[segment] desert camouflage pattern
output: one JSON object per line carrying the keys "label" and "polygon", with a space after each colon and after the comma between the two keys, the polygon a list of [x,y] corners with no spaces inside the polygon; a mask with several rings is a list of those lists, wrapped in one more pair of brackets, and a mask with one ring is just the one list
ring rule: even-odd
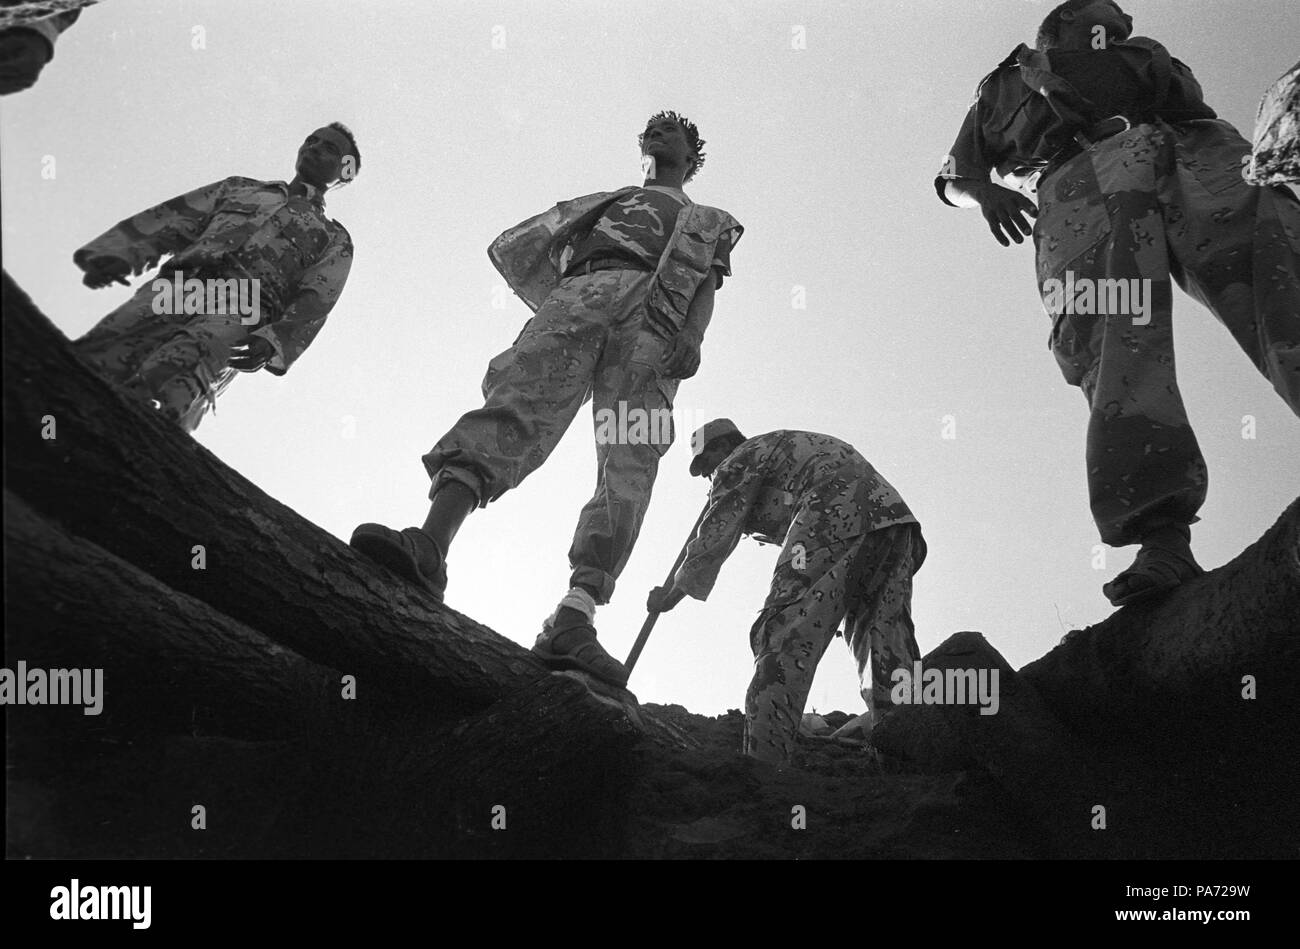
{"label": "desert camouflage pattern", "polygon": [[1168,124],[1157,121],[1105,139],[1066,163],[1040,185],[1038,217],[1034,229],[1039,287],[1072,271],[1075,280],[1115,278],[1151,280],[1149,325],[1135,325],[1132,314],[1090,315],[1062,311],[1054,316],[1049,344],[1068,383],[1081,388],[1091,408],[1087,439],[1087,473],[1092,511],[1103,541],[1115,546],[1137,543],[1146,530],[1167,523],[1193,523],[1206,495],[1206,466],[1182,404],[1174,369],[1171,277],[1219,319],[1292,410],[1300,414],[1300,203],[1285,187],[1250,187],[1243,178],[1243,162],[1251,147],[1230,124],[1217,119]]}
{"label": "desert camouflage pattern", "polygon": [[1300,184],[1300,64],[1297,64],[1276,82],[1261,102],[1257,115],[1250,180],[1254,184]]}
{"label": "desert camouflage pattern", "polygon": [[[797,574],[785,560],[779,564],[771,595],[749,633],[755,657],[755,673],[746,694],[743,753],[778,765],[788,761],[795,748],[798,730],[818,663],[844,619],[845,638],[857,666],[862,697],[877,723],[891,709],[892,673],[897,668],[909,668],[920,656],[911,615],[912,578],[926,553],[918,524],[900,524],[867,534],[847,543],[833,538],[808,561],[806,585],[788,583],[777,593],[782,573]],[[793,593],[792,586],[800,591],[793,602],[779,602],[779,598]]]}
{"label": "desert camouflage pattern", "polygon": [[352,262],[352,242],[344,227],[324,215],[323,194],[307,185],[307,194],[290,194],[288,184],[232,177],[182,195],[123,221],[77,251],[74,259],[108,256],[126,263],[137,273],[153,268],[165,255],[172,255],[157,274],[168,281],[176,271],[185,278],[258,278],[260,322],[248,325],[219,312],[172,316],[155,314],[153,280],[146,281],[132,298],[112,312],[75,343],[78,352],[108,378],[158,405],[166,416],[192,431],[237,372],[227,365],[230,347],[250,334],[267,339],[275,350],[266,371],[282,376],[312,342],[343,290]]}
{"label": "desert camouflage pattern", "polygon": [[242,324],[239,313],[190,319],[187,323],[152,312],[153,293],[139,292],[74,344],[79,354],[122,389],[158,410],[163,416],[188,432],[194,431],[209,411],[215,411],[215,402],[238,372],[228,366],[231,347],[248,336],[253,327]]}
{"label": "desert camouflage pattern", "polygon": [[[584,239],[612,204],[640,190],[635,185],[610,192],[602,192],[566,201],[503,232],[487,249],[491,260],[512,290],[536,313],[557,286],[572,259],[576,243]],[[690,202],[678,214],[671,237],[649,284],[647,296],[647,319],[662,335],[671,336],[685,325],[689,307],[701,282],[712,275],[718,243],[725,240],[733,248],[744,230],[727,212]],[[721,277],[730,276],[729,264],[721,270]]]}
{"label": "desert camouflage pattern", "polygon": [[431,496],[449,479],[471,487],[483,507],[520,483],[545,462],[581,408],[590,398],[595,426],[602,408],[630,419],[643,418],[659,422],[646,426],[644,441],[630,427],[628,439],[597,437],[597,482],[594,495],[581,511],[569,554],[573,582],[598,590],[597,603],[607,602],[636,542],[662,456],[674,438],[671,413],[678,382],[658,373],[668,342],[647,319],[646,295],[654,275],[632,268],[570,276],[560,281],[511,347],[491,360],[483,381],[484,407],[465,414],[422,460],[433,480]]}
{"label": "desert camouflage pattern", "polygon": [[847,640],[857,662],[863,697],[880,716],[890,706],[891,671],[919,658],[910,613],[911,577],[926,557],[919,525],[897,491],[850,445],[829,435],[782,429],[743,442],[714,472],[707,511],[674,579],[674,586],[697,599],[706,599],[725,560],[745,533],[782,547],[766,601],[749,633],[756,669],[746,697],[745,754],[777,763],[785,762],[792,751],[817,664],[846,615]]}

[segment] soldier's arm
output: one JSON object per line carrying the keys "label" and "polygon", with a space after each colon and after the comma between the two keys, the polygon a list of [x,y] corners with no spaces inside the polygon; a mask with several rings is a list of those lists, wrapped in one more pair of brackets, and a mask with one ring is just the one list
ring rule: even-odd
{"label": "soldier's arm", "polygon": [[130,272],[137,276],[157,265],[162,256],[175,253],[192,243],[205,229],[233,179],[228,178],[178,196],[126,219],[74,252],[74,263],[88,274],[106,268],[96,261],[116,261],[125,266],[107,267],[123,274]]}
{"label": "soldier's arm", "polygon": [[935,179],[936,192],[943,203],[956,207],[980,207],[992,234],[1005,247],[1011,242],[1022,243],[1025,235],[1032,233],[1032,227],[1024,215],[1036,215],[1037,210],[1033,202],[1019,192],[1002,186],[991,180],[990,172],[1005,155],[1008,145],[999,139],[991,140],[987,129],[988,117],[1006,113],[1014,109],[1019,88],[1000,67],[982,81],[949,153]]}
{"label": "soldier's arm", "polygon": [[714,315],[714,296],[723,282],[723,271],[727,266],[728,257],[723,253],[714,263],[697,288],[686,312],[686,322],[668,344],[668,348],[663,357],[663,372],[669,378],[689,378],[699,371],[699,350],[705,341],[705,332]]}
{"label": "soldier's arm", "polygon": [[984,183],[974,179],[964,178],[952,178],[945,181],[943,194],[945,201],[953,206],[961,208],[976,207],[980,205],[980,193]]}
{"label": "soldier's arm", "polygon": [[1032,233],[1032,226],[1024,215],[1036,216],[1037,208],[1031,200],[1019,192],[1002,186],[991,180],[990,172],[994,164],[983,130],[983,113],[990,107],[984,100],[989,94],[987,82],[968,111],[961,130],[935,181],[935,186],[941,200],[953,207],[979,207],[994,238],[1003,246],[1009,246],[1011,242],[1023,243],[1024,236]]}
{"label": "soldier's arm", "polygon": [[353,246],[347,232],[340,227],[334,240],[319,260],[305,271],[298,285],[298,292],[279,319],[254,331],[251,335],[266,340],[274,349],[263,367],[272,374],[283,375],[314,339],[340,296],[348,278],[353,254]]}
{"label": "soldier's arm", "polygon": [[702,341],[712,317],[717,286],[712,269],[701,282],[691,302],[682,332],[690,334],[697,340]]}
{"label": "soldier's arm", "polygon": [[984,131],[984,117],[990,106],[984,102],[989,79],[982,82],[974,100],[969,106],[961,127],[935,179],[936,192],[944,203],[960,207],[977,206],[981,182],[988,182],[990,170],[994,163],[987,153]]}
{"label": "soldier's arm", "polygon": [[1003,186],[991,180],[982,182],[965,179],[955,179],[947,182],[945,193],[955,207],[979,207],[994,238],[1005,248],[1012,241],[1018,244],[1023,243],[1025,236],[1032,234],[1033,227],[1024,215],[1037,217],[1037,208],[1033,201],[1020,192]]}
{"label": "soldier's arm", "polygon": [[702,341],[712,316],[716,287],[712,269],[698,287],[689,307],[686,320],[682,328],[671,340],[663,358],[661,371],[669,378],[685,379],[694,375],[700,366]]}
{"label": "soldier's arm", "polygon": [[761,485],[761,477],[757,471],[745,465],[743,459],[736,459],[716,472],[708,508],[693,538],[688,545],[686,555],[673,580],[673,590],[702,601],[706,599],[714,585],[722,564],[738,544]]}

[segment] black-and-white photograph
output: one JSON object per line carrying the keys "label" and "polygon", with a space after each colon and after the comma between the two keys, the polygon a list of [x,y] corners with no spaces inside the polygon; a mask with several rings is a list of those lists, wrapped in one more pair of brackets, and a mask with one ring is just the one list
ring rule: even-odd
{"label": "black-and-white photograph", "polygon": [[354,878],[395,861],[881,861],[881,867],[1012,864],[1020,886],[1068,865],[1073,912],[1120,929],[1149,920],[1228,925],[1252,920],[1254,866],[1300,858],[1300,14],[1290,0],[6,0],[0,4],[0,158],[3,238],[6,860],[58,870],[26,916],[158,929],[168,868],[210,864],[218,880],[273,861],[311,861]]}

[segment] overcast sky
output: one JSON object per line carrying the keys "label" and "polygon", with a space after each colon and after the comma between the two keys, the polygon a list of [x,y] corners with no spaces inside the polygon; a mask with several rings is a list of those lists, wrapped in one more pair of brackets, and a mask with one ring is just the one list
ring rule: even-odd
{"label": "overcast sky", "polygon": [[[417,2],[105,0],[66,33],[36,88],[1,100],[4,266],[68,336],[81,335],[132,291],[82,287],[72,251],[125,216],[229,174],[285,180],[304,135],[335,119],[355,130],[363,157],[358,180],[328,197],[328,211],[352,232],[356,257],[346,290],[316,342],[284,378],[240,375],[195,437],[270,494],[345,541],[362,520],[403,526],[423,520],[428,482],[419,457],[466,411],[481,405],[479,386],[488,359],[512,343],[529,311],[511,296],[499,307],[501,281],[484,252],[497,233],[565,198],[640,182],[636,136],[652,112],[671,107],[693,118],[707,142],[708,164],[687,190],[696,201],[727,209],[746,226],[704,346],[701,372],[679,388],[679,418],[732,417],[748,435],[785,427],[827,432],[850,441],[897,487],[922,523],[931,553],[915,584],[914,614],[923,653],[959,630],[979,629],[1016,668],[1048,651],[1067,630],[1103,620],[1111,610],[1099,587],[1130,562],[1134,548],[1108,552],[1098,571],[1084,475],[1085,399],[1064,382],[1047,347],[1049,321],[1037,298],[1030,245],[1002,249],[976,213],[942,206],[931,184],[980,78],[1034,31],[1051,3],[1014,0]],[[1221,566],[1258,537],[1296,494],[1300,425],[1206,309],[1176,294],[1179,381],[1211,473],[1209,498],[1192,538],[1203,566]],[[451,553],[448,604],[527,645],[566,588],[571,530],[596,478],[590,416],[583,412],[547,465],[501,501],[469,518]],[[747,633],[766,592],[778,549],[743,540],[706,605],[689,600],[660,620],[630,684],[643,701],[676,702],[706,714],[740,706],[753,668]],[[1135,33],[1156,37],[1195,71],[1213,108],[1249,135],[1259,99],[1300,50],[1294,0],[1134,0]],[[664,460],[644,530],[612,604],[597,613],[602,643],[625,657],[643,620],[646,591],[662,581],[705,499],[707,483],[690,477],[687,426]],[[841,640],[831,644],[810,697],[810,708],[860,710],[854,664]],[[1255,418],[1256,438],[1241,437],[1246,415]]]}

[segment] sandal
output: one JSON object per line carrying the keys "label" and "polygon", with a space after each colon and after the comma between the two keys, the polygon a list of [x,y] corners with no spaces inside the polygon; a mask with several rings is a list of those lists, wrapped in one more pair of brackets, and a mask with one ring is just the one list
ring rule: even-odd
{"label": "sandal", "polygon": [[[1124,606],[1171,590],[1187,580],[1201,575],[1205,572],[1194,560],[1188,547],[1185,552],[1161,546],[1144,546],[1139,551],[1133,564],[1103,587],[1103,592],[1114,606]],[[1145,581],[1134,585],[1134,579]]]}
{"label": "sandal", "polygon": [[[399,532],[375,523],[366,523],[355,528],[350,543],[351,547],[400,576],[422,587],[432,594],[439,603],[443,601],[447,580],[445,558],[435,542],[418,528],[410,527]],[[437,566],[431,569],[426,560],[428,549],[437,554]]]}
{"label": "sandal", "polygon": [[[545,626],[531,650],[536,655],[550,667],[560,669],[575,669],[588,674],[604,682],[624,688],[628,681],[628,673],[623,664],[610,656],[597,641],[595,628],[590,623],[574,626],[567,626],[558,631],[552,626]],[[551,645],[557,636],[572,631],[581,631],[585,634],[575,648],[563,653],[555,651]]]}

